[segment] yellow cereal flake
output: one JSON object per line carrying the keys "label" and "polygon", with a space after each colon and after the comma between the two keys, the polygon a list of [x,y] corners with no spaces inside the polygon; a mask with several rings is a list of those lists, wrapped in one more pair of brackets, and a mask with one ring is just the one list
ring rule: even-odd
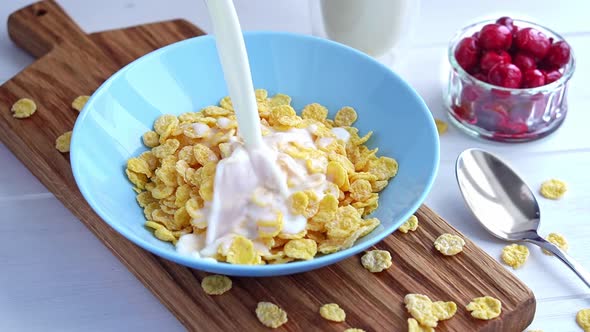
{"label": "yellow cereal flake", "polygon": [[417,217],[414,215],[412,215],[405,223],[400,226],[398,230],[403,233],[408,233],[408,231],[416,231],[418,227],[419,222]]}
{"label": "yellow cereal flake", "polygon": [[529,255],[529,251],[527,247],[523,245],[513,244],[504,247],[502,251],[501,258],[506,265],[510,266],[514,269],[521,267],[526,261]]}
{"label": "yellow cereal flake", "polygon": [[231,279],[226,276],[222,275],[210,275],[203,278],[201,282],[201,286],[205,293],[209,295],[220,295],[228,291],[232,288],[232,283]]}
{"label": "yellow cereal flake", "polygon": [[456,235],[446,233],[441,235],[435,240],[434,245],[437,250],[444,255],[451,256],[455,255],[459,253],[463,250],[463,246],[465,245],[465,241],[460,237]]}
{"label": "yellow cereal flake", "polygon": [[252,241],[242,236],[239,235],[234,237],[234,238],[226,256],[227,262],[234,264],[240,264],[251,265],[256,264],[259,257],[255,249]]}
{"label": "yellow cereal flake", "polygon": [[392,264],[392,260],[391,255],[388,251],[384,250],[370,250],[364,254],[361,258],[361,263],[365,269],[373,273],[377,273],[389,268]]}
{"label": "yellow cereal flake", "polygon": [[196,144],[193,148],[193,152],[195,159],[199,164],[204,165],[205,165],[211,162],[215,162],[219,160],[216,154],[208,147],[202,144]]}
{"label": "yellow cereal flake", "polygon": [[306,260],[310,260],[316,255],[317,251],[317,244],[314,240],[308,239],[293,239],[286,243],[284,247],[285,256],[297,259]]}
{"label": "yellow cereal flake", "polygon": [[34,101],[28,98],[21,98],[15,102],[12,106],[11,110],[14,118],[22,119],[29,117],[36,112],[37,106]]}
{"label": "yellow cereal flake", "polygon": [[302,191],[298,191],[291,195],[290,200],[290,209],[293,214],[299,215],[303,215],[309,204],[309,198],[307,194],[306,196],[306,193]]}
{"label": "yellow cereal flake", "polygon": [[435,301],[437,302],[433,302],[433,312],[439,321],[443,320],[447,320],[453,317],[455,314],[457,310],[457,306],[455,302],[450,301],[446,302],[442,301]]}
{"label": "yellow cereal flake", "polygon": [[57,138],[55,142],[55,147],[58,151],[62,153],[66,153],[70,151],[70,145],[71,141],[72,131],[69,131],[64,133]]}
{"label": "yellow cereal flake", "polygon": [[349,328],[347,329],[346,329],[342,332],[366,332],[365,330],[358,328]]}
{"label": "yellow cereal flake", "polygon": [[541,195],[546,198],[555,200],[560,199],[564,195],[567,190],[567,184],[561,180],[555,179],[551,179],[542,183],[540,190]]}
{"label": "yellow cereal flake", "polygon": [[419,324],[417,320],[413,318],[410,318],[407,320],[408,324],[408,332],[435,332],[434,328],[430,327],[425,327]]}
{"label": "yellow cereal flake", "polygon": [[438,319],[434,312],[433,308],[433,304],[429,297],[425,295],[419,294],[407,294],[404,299],[404,303],[406,304],[406,308],[412,317],[418,321],[421,326],[428,327],[436,327],[438,323]]}
{"label": "yellow cereal flake", "polygon": [[159,139],[159,135],[154,131],[149,131],[145,133],[142,137],[144,145],[151,148],[158,146],[160,144]]}
{"label": "yellow cereal flake", "polygon": [[266,302],[259,302],[256,309],[256,315],[259,321],[264,325],[271,328],[277,328],[284,324],[288,322],[287,313],[274,303]]}
{"label": "yellow cereal flake", "polygon": [[576,321],[579,326],[585,331],[583,332],[590,332],[590,308],[586,308],[581,310],[577,312],[576,317]]}
{"label": "yellow cereal flake", "polygon": [[448,128],[448,124],[444,121],[439,119],[435,119],[435,122],[438,133],[441,135],[447,132]]}
{"label": "yellow cereal flake", "polygon": [[89,99],[91,97],[86,95],[82,95],[77,97],[72,101],[71,107],[79,112],[82,111],[82,110]]}
{"label": "yellow cereal flake", "polygon": [[[292,107],[290,97],[280,94],[270,97],[265,89],[257,89],[255,93],[263,134],[298,129],[310,132],[312,140],[308,143],[282,142],[276,147],[290,157],[304,162],[300,164],[308,179],[289,177],[286,184],[293,194],[288,198],[289,215],[307,218],[303,231],[292,234],[283,229],[283,212],[269,210],[276,195],[261,187],[266,192],[254,192],[250,201],[263,214],[249,214],[243,224],[254,222],[258,237],[249,239],[235,231],[229,244],[220,245],[214,259],[232,264],[280,264],[298,260],[312,259],[318,252],[326,254],[349,248],[360,238],[372,232],[381,222],[375,218],[363,219],[378,207],[379,191],[383,190],[397,171],[398,164],[394,159],[377,156],[378,149],[370,149],[364,145],[371,136],[372,131],[360,138],[358,128],[350,127],[356,118],[356,111],[346,106],[338,112],[334,120],[327,119],[328,110],[320,104],[309,104],[302,110],[300,118]],[[220,99],[219,106],[207,106],[196,112],[186,112],[178,116],[164,114],[154,121],[153,130],[147,131],[142,137],[144,145],[150,150],[128,159],[125,171],[146,218],[146,226],[153,229],[156,237],[174,244],[182,234],[202,234],[207,232],[208,222],[204,206],[212,203],[217,165],[221,159],[229,157],[242,142],[237,134],[237,123],[231,98]],[[339,139],[331,129],[339,125],[351,135],[348,142]],[[297,166],[278,159],[279,166],[286,169]],[[316,185],[327,180],[323,193],[318,192]]]}
{"label": "yellow cereal flake", "polygon": [[168,230],[169,229],[162,227],[164,228],[161,228],[155,229],[154,233],[155,237],[163,241],[168,242],[174,242],[177,240],[176,239],[172,233],[172,232]]}
{"label": "yellow cereal flake", "polygon": [[270,106],[273,107],[284,105],[290,105],[291,101],[291,97],[288,96],[288,95],[277,93],[279,94],[274,95],[270,100]]}
{"label": "yellow cereal flake", "polygon": [[325,319],[330,321],[337,322],[344,322],[346,317],[346,313],[345,312],[338,304],[334,303],[328,303],[330,304],[325,304],[321,306],[319,311],[321,316]]}
{"label": "yellow cereal flake", "polygon": [[350,195],[354,200],[359,201],[363,201],[368,200],[372,193],[372,187],[370,182],[364,179],[358,179],[350,184]]}
{"label": "yellow cereal flake", "polygon": [[304,119],[312,119],[317,121],[321,121],[326,119],[328,114],[328,109],[323,106],[317,103],[313,103],[308,105],[307,105],[303,108],[301,117]]}
{"label": "yellow cereal flake", "polygon": [[501,314],[502,305],[499,300],[489,296],[474,298],[465,308],[472,313],[470,314],[475,318],[483,320],[488,320],[496,318]]}
{"label": "yellow cereal flake", "polygon": [[379,180],[388,180],[396,175],[398,170],[398,164],[396,160],[388,157],[382,157],[368,162],[368,167],[367,171],[372,174],[376,175]]}
{"label": "yellow cereal flake", "polygon": [[355,110],[351,107],[346,106],[346,107],[341,108],[336,114],[334,120],[335,125],[339,127],[347,127],[352,125],[357,119],[357,114]]}
{"label": "yellow cereal flake", "polygon": [[[548,241],[563,250],[566,251],[569,249],[569,245],[567,241],[564,236],[558,233],[550,233],[547,237],[547,241]],[[553,254],[548,251],[544,249],[542,249],[542,250],[544,254],[552,256]]]}

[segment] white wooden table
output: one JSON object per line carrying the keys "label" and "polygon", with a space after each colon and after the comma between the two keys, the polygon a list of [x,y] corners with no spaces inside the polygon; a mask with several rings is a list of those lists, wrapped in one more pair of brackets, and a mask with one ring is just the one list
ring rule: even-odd
{"label": "white wooden table", "polygon": [[[0,143],[0,331],[180,331],[184,328],[149,291],[5,148]],[[554,177],[565,180],[571,188],[561,201],[540,200],[543,218],[541,233],[562,232],[570,242],[570,254],[590,270],[590,136],[590,25],[587,16],[590,11],[590,2],[583,0],[558,2],[546,0],[509,1],[423,0],[418,29],[409,55],[410,61],[398,71],[421,94],[436,117],[444,118],[439,73],[448,40],[459,28],[478,18],[506,15],[531,19],[561,32],[573,46],[578,64],[569,93],[569,115],[561,129],[551,136],[538,142],[516,145],[494,144],[473,139],[452,128],[441,139],[441,165],[435,185],[426,203],[493,256],[498,256],[504,244],[488,235],[473,219],[464,206],[454,178],[454,162],[459,152],[468,147],[481,147],[498,153],[512,164],[535,190],[543,180]],[[562,332],[581,331],[575,322],[575,312],[584,307],[590,307],[590,291],[564,266],[554,258],[543,255],[537,248],[531,247],[531,256],[523,268],[515,272],[535,293],[538,303],[536,316],[531,328]],[[60,3],[87,33],[171,18],[186,18],[208,32],[211,28],[203,2],[198,0],[113,0],[93,1],[64,0]],[[243,27],[247,30],[282,30],[310,34],[311,30],[308,0],[235,0]],[[28,0],[2,0],[0,6],[0,82],[4,82],[34,60],[11,43],[6,32],[6,18],[13,11],[32,2]]]}

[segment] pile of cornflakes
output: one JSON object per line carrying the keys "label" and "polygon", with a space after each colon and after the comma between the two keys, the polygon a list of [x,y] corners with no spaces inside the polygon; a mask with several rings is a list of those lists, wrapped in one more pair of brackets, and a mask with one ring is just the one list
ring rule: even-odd
{"label": "pile of cornflakes", "polygon": [[408,327],[410,331],[431,331],[431,329],[437,326],[439,321],[443,320],[447,320],[453,317],[457,310],[457,304],[451,301],[448,302],[440,301],[433,302],[428,296],[421,294],[407,294],[404,299],[404,302],[408,311],[413,318],[413,320],[408,320]]}
{"label": "pile of cornflakes", "polygon": [[[331,138],[328,145],[315,144],[320,148],[314,149],[293,145],[288,152],[292,157],[306,162],[309,174],[324,172],[339,196],[327,194],[320,200],[311,190],[296,192],[289,199],[292,213],[302,215],[308,219],[306,230],[296,234],[283,233],[281,218],[259,223],[259,238],[267,247],[270,253],[263,254],[256,250],[251,239],[236,236],[228,250],[221,250],[215,258],[219,261],[237,264],[285,263],[290,261],[312,259],[317,253],[328,254],[351,247],[357,239],[366,235],[376,228],[381,222],[375,218],[364,218],[378,207],[379,193],[397,173],[398,165],[395,159],[377,155],[377,149],[370,149],[365,145],[373,132],[361,137],[357,128],[351,126],[358,119],[355,110],[350,107],[344,107],[337,112],[333,121],[327,118],[328,109],[316,103],[305,106],[299,116],[290,105],[291,98],[281,93],[269,98],[266,90],[258,89],[256,95],[263,135],[268,135],[271,129],[275,131],[285,131],[294,128],[313,128],[312,137],[317,142],[323,138]],[[205,203],[213,199],[214,180],[217,163],[231,154],[229,140],[236,136],[237,122],[230,97],[224,97],[217,106],[208,106],[197,112],[190,112],[179,115],[163,115],[154,122],[154,130],[143,134],[143,142],[150,150],[128,160],[126,173],[136,192],[138,204],[145,210],[146,226],[154,230],[154,235],[161,240],[174,243],[184,234],[206,232],[207,224],[203,222],[201,210]],[[331,129],[337,127],[344,129],[351,135],[347,143],[338,138]],[[325,169],[319,168],[308,160],[318,155],[329,160]]]}

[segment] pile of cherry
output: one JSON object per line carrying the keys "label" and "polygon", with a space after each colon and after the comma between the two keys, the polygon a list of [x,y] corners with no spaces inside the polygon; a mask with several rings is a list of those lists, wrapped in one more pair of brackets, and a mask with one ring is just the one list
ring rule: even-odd
{"label": "pile of cherry", "polygon": [[555,42],[540,31],[532,27],[520,28],[514,25],[512,19],[508,17],[502,17],[493,24],[484,25],[481,30],[470,37],[463,38],[456,47],[454,55],[460,66],[477,79],[498,86],[508,88],[532,88],[545,85],[554,82],[562,76],[561,69],[570,61],[570,46],[564,41]]}

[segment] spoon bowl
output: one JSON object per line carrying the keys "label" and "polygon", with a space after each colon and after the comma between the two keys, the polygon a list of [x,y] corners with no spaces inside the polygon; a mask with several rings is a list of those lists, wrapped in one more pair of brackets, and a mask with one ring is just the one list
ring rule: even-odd
{"label": "spoon bowl", "polygon": [[456,176],[461,193],[467,205],[475,217],[490,233],[500,239],[512,242],[522,241],[532,243],[548,251],[556,256],[578,275],[583,282],[590,287],[590,274],[561,249],[539,236],[538,231],[540,223],[540,209],[533,193],[527,185],[509,165],[493,154],[480,149],[467,149],[460,154],[456,163]]}

